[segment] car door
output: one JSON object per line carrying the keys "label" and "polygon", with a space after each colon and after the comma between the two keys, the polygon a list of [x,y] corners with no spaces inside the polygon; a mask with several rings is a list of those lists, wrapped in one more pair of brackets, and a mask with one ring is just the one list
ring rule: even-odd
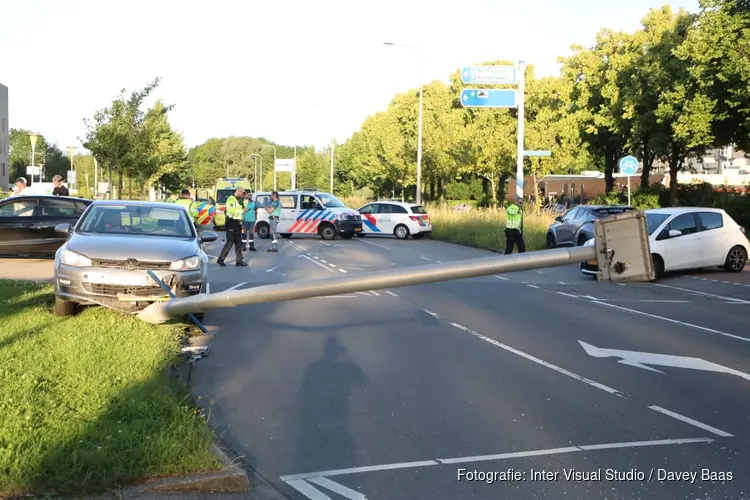
{"label": "car door", "polygon": [[[701,267],[703,262],[703,250],[701,242],[702,234],[698,230],[698,226],[694,213],[684,213],[673,218],[665,228],[660,235],[660,239],[664,238],[663,243],[665,256],[665,270],[675,270]],[[681,232],[676,236],[669,236],[669,232],[674,230]]]}
{"label": "car door", "polygon": [[569,245],[573,243],[574,227],[574,222],[580,210],[579,208],[573,208],[565,214],[556,229],[556,240],[558,245]]}
{"label": "car door", "polygon": [[6,200],[0,204],[0,254],[7,255],[29,254],[33,250],[35,233],[33,229],[37,221],[38,209],[38,199],[20,196]]}
{"label": "car door", "polygon": [[701,237],[701,243],[703,254],[703,266],[719,266],[725,263],[731,245],[726,238],[726,233],[723,221],[723,214],[719,212],[697,212],[696,215],[698,220]]}
{"label": "car door", "polygon": [[278,233],[289,233],[297,218],[298,212],[298,199],[299,195],[281,194],[279,198],[282,208],[281,214],[277,228]]}
{"label": "car door", "polygon": [[39,200],[39,215],[34,228],[35,234],[39,241],[39,245],[45,254],[54,254],[59,247],[65,242],[66,237],[56,232],[55,227],[60,224],[67,223],[73,227],[85,210],[88,204],[82,201],[58,198],[43,198]]}
{"label": "car door", "polygon": [[358,211],[362,217],[363,227],[363,232],[367,234],[380,233],[383,231],[377,226],[378,222],[376,217],[379,205],[378,203],[372,203],[362,207]]}
{"label": "car door", "polygon": [[380,203],[377,214],[375,215],[377,220],[378,226],[383,233],[392,233],[395,226],[394,217],[399,217],[394,214],[393,205],[388,203]]}

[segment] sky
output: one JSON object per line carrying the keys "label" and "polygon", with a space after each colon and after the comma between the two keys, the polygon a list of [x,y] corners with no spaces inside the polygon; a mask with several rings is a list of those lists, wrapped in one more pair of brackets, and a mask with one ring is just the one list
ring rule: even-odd
{"label": "sky", "polygon": [[[182,0],[0,0],[0,83],[9,87],[10,127],[35,130],[62,147],[80,145],[85,132],[83,119],[111,103],[121,89],[136,90],[158,76],[163,80],[153,96],[176,106],[169,116],[173,127],[183,133],[186,146],[193,147],[211,137],[242,136],[264,137],[280,144],[327,146],[332,138],[341,143],[357,131],[367,117],[386,108],[394,95],[434,80],[448,81],[449,75],[460,67],[497,59],[522,60],[535,66],[537,75],[558,74],[557,57],[569,55],[571,43],[591,45],[600,28],[635,31],[650,8],[657,8],[667,2],[655,0],[474,0],[466,3],[443,0]],[[671,7],[698,11],[698,0],[674,0]],[[417,46],[420,50],[383,45],[383,41]]]}

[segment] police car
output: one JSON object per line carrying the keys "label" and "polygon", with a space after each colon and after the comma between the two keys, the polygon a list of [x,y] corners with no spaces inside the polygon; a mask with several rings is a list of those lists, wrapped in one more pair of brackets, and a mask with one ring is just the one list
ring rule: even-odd
{"label": "police car", "polygon": [[[325,240],[332,240],[338,235],[347,240],[362,231],[362,220],[360,215],[331,194],[311,189],[307,190],[287,191],[279,192],[279,198],[282,209],[277,231],[282,237],[287,238],[294,234],[305,234],[318,235]],[[270,214],[263,207],[271,207],[271,192],[255,193],[253,200],[256,204],[257,210],[256,232],[260,238],[268,238],[270,234],[269,218]]]}
{"label": "police car", "polygon": [[371,203],[361,207],[358,211],[362,217],[363,231],[359,236],[364,236],[368,234],[379,235],[394,235],[399,239],[406,239],[411,235],[415,240],[432,233],[431,221],[429,215],[423,206],[405,202],[384,200]]}

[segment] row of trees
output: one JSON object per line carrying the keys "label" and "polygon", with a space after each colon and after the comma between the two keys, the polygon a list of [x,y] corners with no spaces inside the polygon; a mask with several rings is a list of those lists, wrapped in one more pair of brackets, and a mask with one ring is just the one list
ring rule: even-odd
{"label": "row of trees", "polygon": [[[608,192],[613,189],[617,162],[623,155],[634,154],[644,162],[642,188],[647,188],[651,167],[657,159],[669,165],[673,204],[675,200],[677,173],[690,155],[699,155],[708,148],[733,143],[740,149],[750,150],[750,3],[746,0],[703,0],[700,13],[694,14],[668,7],[652,10],[642,19],[642,28],[634,33],[600,30],[592,47],[573,46],[573,55],[560,61],[563,67],[558,77],[535,78],[533,65],[526,68],[526,148],[552,150],[551,159],[526,159],[526,171],[537,177],[550,173],[566,173],[595,168],[604,171]],[[458,72],[453,73],[449,85],[437,81],[424,88],[423,176],[428,197],[435,199],[457,190],[456,183],[465,184],[479,178],[493,198],[503,195],[505,183],[515,172],[517,114],[515,110],[463,109],[458,99],[463,86]],[[401,192],[413,197],[415,187],[418,98],[416,89],[396,97],[386,111],[370,116],[353,136],[337,150],[338,177],[348,185],[372,187],[379,195]],[[513,64],[509,61],[492,61],[485,64]]]}
{"label": "row of trees", "polygon": [[[11,183],[18,177],[23,177],[30,181],[31,177],[26,174],[26,167],[31,165],[32,148],[29,136],[32,132],[25,129],[15,129],[11,128],[9,136],[9,170]],[[43,165],[45,178],[50,179],[57,174],[65,177],[67,171],[70,167],[70,160],[56,144],[50,144],[43,135],[38,135],[35,151],[34,165]]]}

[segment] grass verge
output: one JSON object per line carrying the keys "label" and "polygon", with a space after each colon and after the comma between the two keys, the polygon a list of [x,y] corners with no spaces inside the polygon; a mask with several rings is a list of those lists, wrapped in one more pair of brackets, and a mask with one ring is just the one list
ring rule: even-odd
{"label": "grass verge", "polygon": [[0,280],[0,435],[0,495],[93,493],[143,479],[218,469],[220,464],[210,451],[212,435],[202,416],[190,403],[188,393],[169,378],[166,368],[179,357],[181,327],[177,325],[150,325],[103,308],[90,308],[71,318],[55,318],[52,311],[54,296],[50,284]]}
{"label": "grass verge", "polygon": [[[489,209],[483,210],[471,209],[465,212],[455,211],[446,207],[429,206],[428,210],[433,224],[433,238],[497,251],[505,249],[505,233],[506,215],[503,209]],[[546,233],[557,213],[543,211],[527,211],[524,215],[523,235],[527,250],[540,250],[545,248]]]}

